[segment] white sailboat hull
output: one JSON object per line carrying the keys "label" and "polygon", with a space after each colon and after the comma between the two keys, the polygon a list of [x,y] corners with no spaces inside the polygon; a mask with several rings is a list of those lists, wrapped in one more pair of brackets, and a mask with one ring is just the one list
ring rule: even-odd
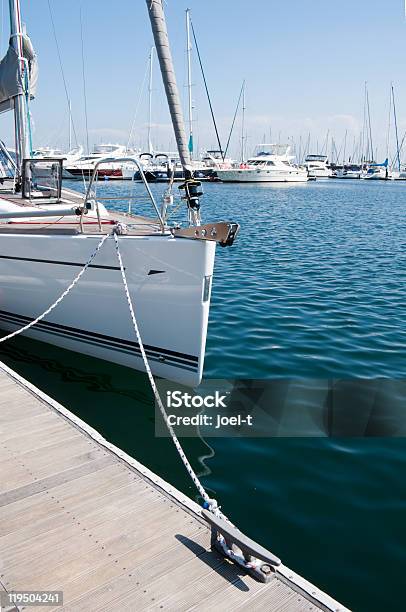
{"label": "white sailboat hull", "polygon": [[386,169],[379,169],[379,170],[369,173],[368,172],[362,175],[363,180],[388,180],[390,177],[388,173],[387,174]]}
{"label": "white sailboat hull", "polygon": [[308,175],[306,171],[295,169],[283,171],[262,170],[250,169],[232,169],[226,170],[220,169],[216,171],[219,179],[224,182],[234,182],[238,183],[253,182],[273,182],[277,183],[286,182],[308,182]]}
{"label": "white sailboat hull", "polygon": [[[136,315],[142,338],[153,373],[186,385],[195,386],[200,382],[203,368],[215,250],[215,242],[192,240],[157,234],[149,236],[120,236],[120,247]],[[92,264],[68,296],[43,321],[23,334],[29,337],[143,371],[144,367],[130,315],[115,249],[114,238],[109,237]],[[8,331],[13,331],[35,318],[48,308],[73,280],[100,240],[100,235],[38,235],[5,233],[0,236],[0,327]]]}

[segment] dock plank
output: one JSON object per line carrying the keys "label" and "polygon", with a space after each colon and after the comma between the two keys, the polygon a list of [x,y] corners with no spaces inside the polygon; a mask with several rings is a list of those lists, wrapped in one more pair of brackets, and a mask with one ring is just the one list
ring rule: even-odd
{"label": "dock plank", "polygon": [[[273,612],[298,612],[322,610],[345,610],[303,579],[300,587],[286,582],[275,573],[268,585],[257,582],[241,568],[231,563],[210,548],[210,532],[196,505],[134,460],[110,445],[83,423],[0,364],[0,571],[2,584],[4,589],[51,589],[64,591],[64,606],[55,609],[72,612],[114,609],[121,610],[203,610],[269,610]],[[317,601],[303,589],[303,582],[320,595]]]}

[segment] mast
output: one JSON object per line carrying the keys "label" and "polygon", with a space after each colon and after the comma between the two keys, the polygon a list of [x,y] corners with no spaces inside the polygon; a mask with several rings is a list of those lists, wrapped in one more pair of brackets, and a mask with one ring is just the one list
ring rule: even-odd
{"label": "mast", "polygon": [[187,202],[189,225],[200,225],[200,204],[199,199],[202,194],[199,189],[201,185],[199,181],[194,180],[190,153],[184,123],[183,112],[176,80],[163,8],[162,0],[146,0],[147,7],[159,62],[164,86],[180,159],[182,164],[185,181],[180,187],[185,193],[184,198]]}
{"label": "mast", "polygon": [[162,4],[162,0],[146,0],[147,7],[155,43],[155,46],[160,65],[163,81],[176,139],[180,159],[187,176],[191,176],[191,161],[185,129],[181,102],[177,85],[169,42],[165,18]]}
{"label": "mast", "polygon": [[[16,154],[16,164],[19,177],[21,179],[23,159],[30,157],[30,153],[27,129],[27,107],[24,92],[14,97],[15,142]],[[11,45],[15,50],[20,61],[18,62],[19,70],[19,76],[24,84],[26,66],[23,54],[23,32],[21,19],[20,0],[9,0]]]}
{"label": "mast", "polygon": [[242,117],[241,138],[241,162],[245,162],[245,112],[246,108],[245,101],[245,80],[243,81],[242,98]]}
{"label": "mast", "polygon": [[390,137],[391,123],[392,101],[392,84],[391,82],[389,93],[389,102],[388,109],[389,107],[388,116],[388,123],[386,141],[386,156],[389,160],[390,150]]}
{"label": "mast", "polygon": [[347,128],[345,131],[344,141],[343,150],[343,166],[344,166],[346,158],[346,152],[347,134]]}
{"label": "mast", "polygon": [[360,161],[362,165],[366,159],[367,155],[367,141],[366,136],[367,132],[366,128],[367,120],[367,109],[366,105],[367,89],[367,83],[365,80],[364,87],[364,97],[363,120],[363,128],[361,133],[360,156]]}
{"label": "mast", "polygon": [[394,89],[393,84],[391,84],[392,100],[394,117],[395,133],[396,137],[397,155],[398,170],[400,173],[401,167],[400,157],[399,142],[398,133],[397,118],[395,102]]}
{"label": "mast", "polygon": [[322,156],[325,152],[327,155],[328,148],[329,130],[328,128],[326,135],[325,141],[324,141],[322,149],[320,153]]}
{"label": "mast", "polygon": [[372,137],[371,120],[370,113],[369,96],[367,86],[366,89],[366,95],[367,113],[368,121],[369,139],[371,156],[371,160],[369,161],[374,161],[374,155]]}
{"label": "mast", "polygon": [[154,47],[152,46],[150,51],[149,60],[149,90],[148,88],[149,96],[149,104],[148,127],[148,150],[151,155],[153,153],[153,149],[151,136],[152,128],[152,92],[153,70],[153,57]]}
{"label": "mast", "polygon": [[193,160],[193,115],[192,92],[192,85],[191,62],[191,54],[192,48],[190,32],[190,9],[186,9],[186,23],[187,45],[187,68],[188,90],[188,110],[189,132],[189,138],[188,147],[190,155]]}
{"label": "mast", "polygon": [[71,105],[71,101],[69,98],[69,105],[68,103],[69,111],[69,138],[68,151],[71,151],[72,147],[72,114]]}

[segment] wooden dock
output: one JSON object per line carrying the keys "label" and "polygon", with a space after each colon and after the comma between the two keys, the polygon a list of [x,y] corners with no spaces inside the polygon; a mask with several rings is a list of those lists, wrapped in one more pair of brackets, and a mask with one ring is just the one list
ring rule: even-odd
{"label": "wooden dock", "polygon": [[200,507],[138,462],[110,444],[89,426],[0,362],[0,590],[63,590],[64,596],[63,607],[43,607],[44,611],[54,609],[70,611],[143,610],[193,610],[210,611],[263,610],[279,612],[346,611],[344,607],[283,565],[279,566],[268,584],[262,584],[210,549],[210,529],[200,514]]}

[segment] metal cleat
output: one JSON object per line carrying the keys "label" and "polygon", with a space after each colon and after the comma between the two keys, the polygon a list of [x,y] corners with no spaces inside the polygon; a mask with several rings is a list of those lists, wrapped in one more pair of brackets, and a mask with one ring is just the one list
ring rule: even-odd
{"label": "metal cleat", "polygon": [[214,515],[213,513],[203,509],[202,515],[211,527],[211,548],[217,550],[224,556],[237,563],[260,582],[269,582],[277,566],[281,565],[281,560],[272,553],[257,543],[246,536],[239,530],[227,521]]}

